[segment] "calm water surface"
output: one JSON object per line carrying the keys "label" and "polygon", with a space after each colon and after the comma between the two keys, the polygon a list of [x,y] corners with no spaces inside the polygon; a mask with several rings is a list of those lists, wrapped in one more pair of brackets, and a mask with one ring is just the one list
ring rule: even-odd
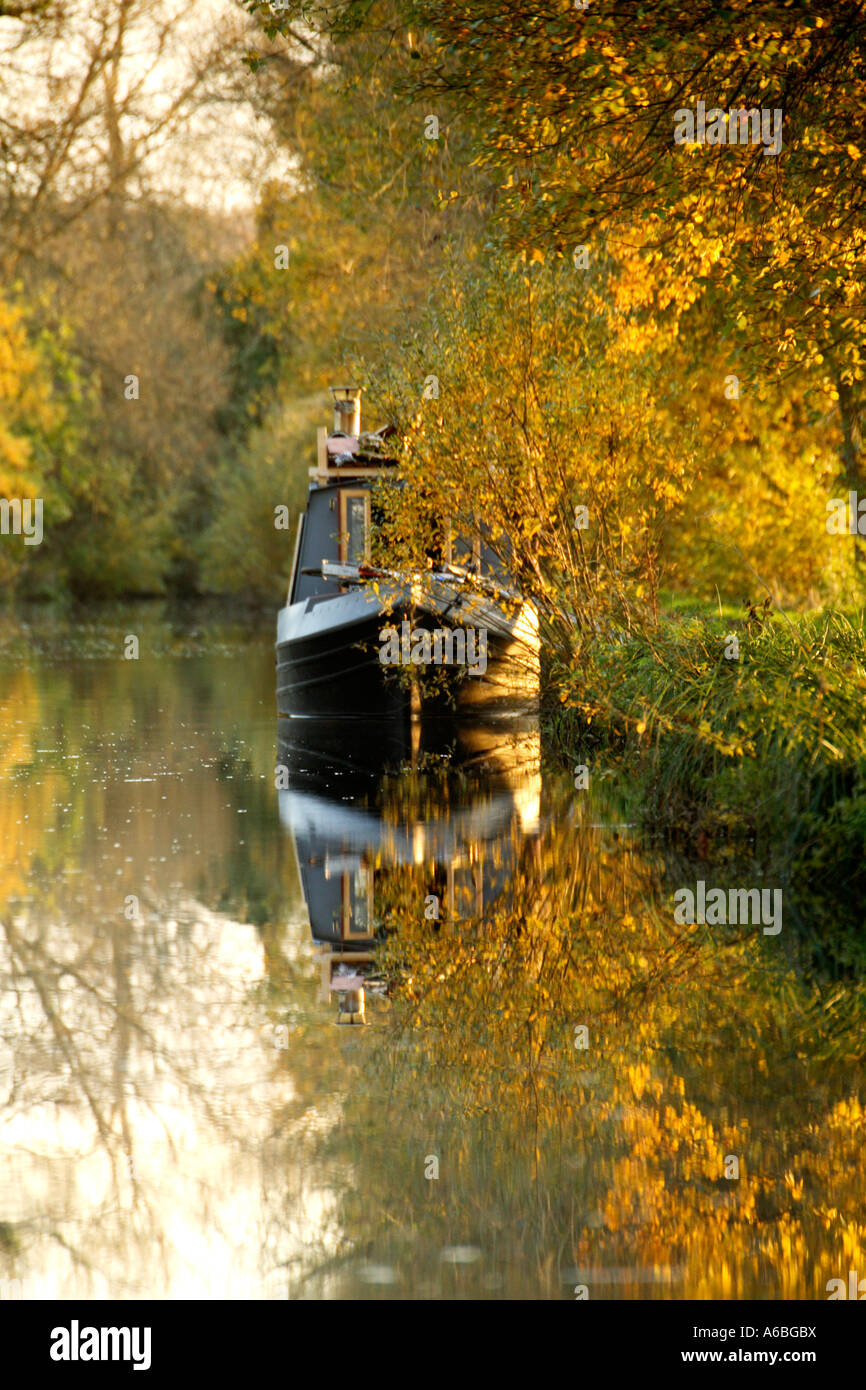
{"label": "calm water surface", "polygon": [[[587,791],[545,767],[538,732],[529,723],[407,731],[308,725],[277,731],[271,622],[223,617],[214,609],[138,605],[5,620],[0,658],[0,1297],[574,1298],[582,1285],[592,1297],[825,1297],[826,1280],[865,1266],[863,936],[815,937],[813,906],[787,902],[784,930],[676,925],[672,893],[697,879],[762,886],[723,862],[686,867],[646,847],[599,766]],[[374,932],[378,942],[364,1026],[337,1027],[338,1003],[318,941],[356,942]],[[127,635],[139,637],[139,660],[122,659]]]}

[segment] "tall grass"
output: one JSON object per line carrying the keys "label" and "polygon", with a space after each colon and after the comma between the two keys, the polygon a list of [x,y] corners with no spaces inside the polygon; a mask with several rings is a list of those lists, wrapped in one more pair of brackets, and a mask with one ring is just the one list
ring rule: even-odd
{"label": "tall grass", "polygon": [[[614,757],[634,783],[643,820],[661,833],[684,838],[701,850],[723,838],[738,846],[749,845],[761,856],[785,857],[818,875],[845,872],[847,884],[863,879],[862,859],[866,834],[866,645],[862,621],[837,612],[791,622],[784,617],[731,624],[697,618],[651,626],[621,642],[597,641],[582,646],[577,662],[552,672],[560,703],[548,722],[563,755],[579,747]],[[732,632],[739,642],[739,657],[733,657]]]}

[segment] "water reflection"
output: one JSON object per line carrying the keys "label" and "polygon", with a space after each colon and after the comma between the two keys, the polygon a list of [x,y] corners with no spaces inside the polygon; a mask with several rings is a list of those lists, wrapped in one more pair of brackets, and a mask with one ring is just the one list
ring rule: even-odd
{"label": "water reflection", "polygon": [[[267,644],[240,625],[217,621],[208,632],[198,613],[168,617],[141,606],[68,622],[40,613],[37,621],[6,624],[0,663],[0,1274],[0,1298],[11,1290],[35,1297],[254,1296],[285,1291],[285,1278],[265,1252],[261,1198],[275,1113],[303,1110],[291,1072],[273,1046],[271,992],[293,981],[301,1010],[313,988],[292,857],[275,823],[272,680]],[[297,1237],[282,1243],[280,1259],[301,1248],[330,1196],[309,1183],[297,1201]],[[141,661],[122,660],[124,633],[140,635]]]}
{"label": "water reflection", "polygon": [[[585,1285],[591,1298],[826,1297],[826,1281],[866,1267],[866,1177],[863,1166],[866,964],[862,933],[825,904],[786,901],[783,932],[676,923],[674,889],[693,882],[760,884],[758,865],[683,865],[638,839],[639,809],[594,764],[589,791],[544,764],[538,730],[530,725],[337,728],[293,721],[275,738],[271,626],[145,608],[4,627],[0,660],[0,1299],[15,1286],[32,1296],[568,1298]],[[334,1028],[342,999],[371,1026]],[[140,634],[141,661],[122,660],[125,633]]]}
{"label": "water reflection", "polygon": [[281,725],[279,752],[289,785],[279,791],[280,820],[292,835],[306,908],[321,967],[322,999],[337,998],[337,1023],[366,1023],[366,995],[387,996],[390,984],[378,968],[377,946],[398,930],[408,896],[417,896],[422,919],[433,934],[466,918],[480,916],[508,892],[518,861],[539,835],[540,739],[537,719],[475,725],[432,719],[401,722],[290,720]]}
{"label": "water reflection", "polygon": [[[348,1164],[353,1175],[335,1208],[347,1240],[337,1286],[341,1295],[443,1297],[720,1297],[823,1297],[828,1279],[862,1259],[866,1186],[859,1152],[863,1130],[864,992],[862,950],[854,981],[815,972],[811,903],[788,902],[791,930],[775,938],[757,928],[679,924],[674,914],[674,886],[695,880],[696,868],[646,848],[631,833],[630,809],[606,794],[603,776],[591,795],[577,795],[570,779],[540,769],[537,732],[502,740],[489,730],[461,730],[447,755],[423,733],[386,774],[365,778],[364,750],[378,747],[373,737],[343,743],[330,764],[319,745],[284,750],[296,778],[280,808],[296,841],[313,936],[325,951],[325,982],[358,926],[392,1001],[386,1027],[376,1033],[346,1095],[342,1123],[323,1138],[318,1161]],[[752,882],[756,867],[719,862],[698,872],[718,883]],[[304,1272],[303,1289],[321,1289],[315,1269]],[[431,894],[442,911],[431,921]]]}

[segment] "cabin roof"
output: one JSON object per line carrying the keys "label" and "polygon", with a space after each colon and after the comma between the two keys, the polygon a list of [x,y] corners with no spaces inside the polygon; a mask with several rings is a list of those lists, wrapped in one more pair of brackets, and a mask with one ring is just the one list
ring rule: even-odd
{"label": "cabin roof", "polygon": [[360,475],[373,476],[396,466],[397,460],[385,452],[385,441],[397,433],[394,425],[388,425],[373,433],[361,433],[359,437],[339,432],[329,433],[322,427],[318,433],[318,458],[316,467],[310,469],[310,477],[321,482]]}
{"label": "cabin roof", "polygon": [[367,460],[374,464],[386,464],[395,463],[394,459],[386,455],[386,441],[398,433],[394,426],[389,424],[374,432],[363,432],[359,435],[348,435],[342,432],[325,433],[325,452],[329,462],[344,454],[360,461]]}
{"label": "cabin roof", "polygon": [[354,455],[358,452],[359,444],[359,436],[329,435],[326,440],[326,446],[329,457],[346,452]]}

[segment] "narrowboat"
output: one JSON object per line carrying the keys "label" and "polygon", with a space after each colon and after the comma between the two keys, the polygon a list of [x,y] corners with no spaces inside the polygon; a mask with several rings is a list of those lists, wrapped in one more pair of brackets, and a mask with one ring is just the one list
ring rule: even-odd
{"label": "narrowboat", "polygon": [[420,708],[488,713],[526,713],[536,707],[539,684],[538,620],[535,608],[509,587],[500,559],[480,534],[466,540],[456,535],[423,571],[409,574],[369,563],[376,481],[398,466],[388,447],[396,432],[391,425],[369,434],[361,432],[359,387],[333,387],[334,430],[318,429],[316,466],[311,469],[307,508],[299,521],[287,602],[278,617],[276,652],[278,712],[284,716],[367,717],[405,715]]}

